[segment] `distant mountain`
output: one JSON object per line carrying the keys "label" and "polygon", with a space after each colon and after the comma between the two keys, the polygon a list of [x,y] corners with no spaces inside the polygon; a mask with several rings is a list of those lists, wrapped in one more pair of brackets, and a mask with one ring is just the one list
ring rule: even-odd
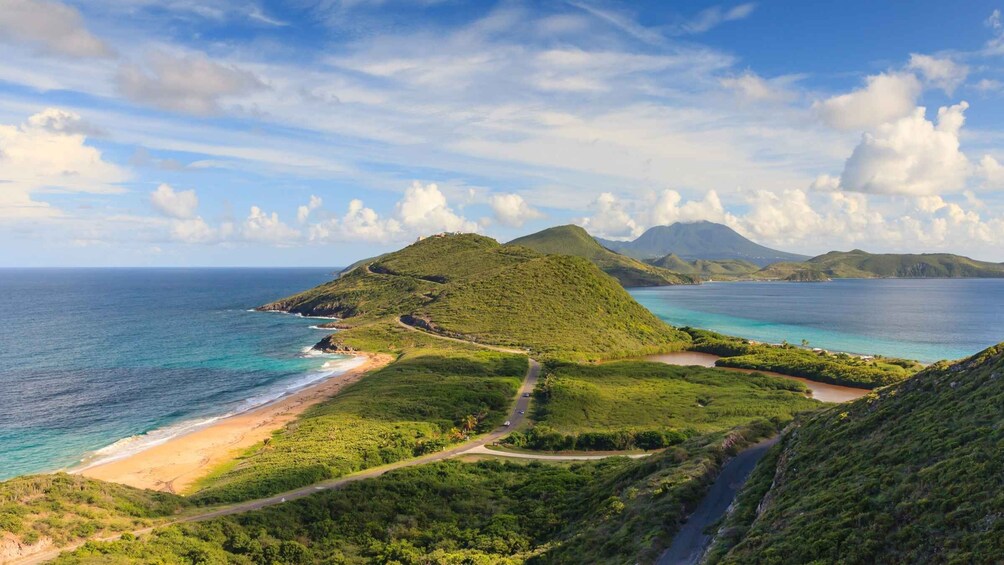
{"label": "distant mountain", "polygon": [[693,261],[687,261],[673,253],[657,259],[651,259],[644,261],[651,265],[664,268],[678,273],[695,275],[704,278],[721,277],[728,278],[743,277],[760,270],[760,266],[750,262],[736,259],[711,260],[701,259]]}
{"label": "distant mountain", "polygon": [[783,261],[805,261],[809,256],[800,255],[771,249],[753,242],[724,225],[706,221],[690,223],[677,223],[667,226],[654,226],[633,241],[625,242],[597,239],[601,244],[614,251],[639,259],[652,259],[674,254],[687,261],[703,259],[711,260],[732,259],[747,261],[762,267],[772,263]]}
{"label": "distant mountain", "polygon": [[863,398],[806,416],[803,422],[785,435],[777,448],[761,461],[742,491],[706,562],[726,564],[767,563],[999,563],[1004,553],[1004,498],[1001,481],[1004,474],[1004,430],[1001,419],[1004,391],[1004,343],[959,362],[940,362],[900,383],[881,388]]}
{"label": "distant mountain", "polygon": [[551,228],[510,241],[507,245],[527,247],[543,254],[556,255],[567,255],[585,258],[616,279],[625,287],[661,286],[679,284],[692,284],[698,281],[694,277],[644,263],[638,260],[612,251],[604,247],[581,227],[573,225],[565,225]]}
{"label": "distant mountain", "polygon": [[909,278],[993,278],[1004,277],[1004,263],[993,263],[978,261],[962,256],[942,253],[934,254],[873,254],[858,249],[847,252],[835,251],[813,258],[806,262],[807,267],[821,271],[833,278],[877,278],[886,277]]}

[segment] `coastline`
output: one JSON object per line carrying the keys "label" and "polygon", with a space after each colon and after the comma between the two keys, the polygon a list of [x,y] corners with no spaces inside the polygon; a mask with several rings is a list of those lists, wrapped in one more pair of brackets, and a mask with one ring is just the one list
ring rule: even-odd
{"label": "coastline", "polygon": [[234,455],[270,437],[272,433],[295,419],[309,407],[335,396],[347,386],[358,381],[366,374],[387,365],[393,358],[388,354],[362,354],[364,361],[359,365],[324,379],[251,410],[220,419],[206,426],[122,458],[68,470],[69,472],[93,478],[135,487],[181,494],[220,464],[232,459]]}

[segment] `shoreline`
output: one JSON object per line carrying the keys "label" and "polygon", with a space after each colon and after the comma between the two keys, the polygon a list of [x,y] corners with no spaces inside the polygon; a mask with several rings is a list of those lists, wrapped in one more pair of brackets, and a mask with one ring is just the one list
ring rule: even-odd
{"label": "shoreline", "polygon": [[341,373],[335,374],[275,400],[250,410],[222,418],[196,430],[173,437],[164,442],[121,458],[72,468],[68,472],[88,477],[135,487],[181,494],[219,465],[231,460],[236,454],[271,437],[272,433],[294,420],[308,408],[336,395],[347,386],[358,381],[368,373],[386,365],[393,359],[388,354],[358,354],[365,359],[362,363]]}

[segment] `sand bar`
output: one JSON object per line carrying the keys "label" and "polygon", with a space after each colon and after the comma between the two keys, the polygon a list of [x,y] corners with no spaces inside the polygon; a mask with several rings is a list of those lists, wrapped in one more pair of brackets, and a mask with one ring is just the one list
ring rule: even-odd
{"label": "sand bar", "polygon": [[182,435],[119,460],[114,460],[75,471],[85,476],[135,487],[183,494],[195,482],[217,466],[231,459],[245,449],[263,441],[276,431],[295,419],[309,407],[335,395],[347,386],[361,379],[365,374],[388,364],[393,358],[388,355],[368,355],[362,364],[255,409],[220,420],[186,435]]}

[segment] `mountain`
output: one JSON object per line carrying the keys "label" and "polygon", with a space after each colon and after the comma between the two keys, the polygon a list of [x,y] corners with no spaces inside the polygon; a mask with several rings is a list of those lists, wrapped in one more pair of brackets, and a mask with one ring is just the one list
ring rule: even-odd
{"label": "mountain", "polygon": [[505,245],[526,247],[544,254],[567,255],[585,258],[616,279],[625,287],[635,287],[658,286],[678,284],[692,284],[699,281],[689,276],[682,276],[669,270],[647,264],[635,259],[609,250],[603,247],[582,228],[574,225],[565,225],[546,229],[542,231],[515,239]]}
{"label": "mountain", "polygon": [[652,259],[674,254],[688,261],[703,259],[715,260],[726,259],[736,259],[750,262],[762,267],[774,262],[785,261],[803,261],[809,257],[771,249],[753,242],[724,225],[706,221],[690,223],[677,223],[667,226],[656,226],[649,229],[635,240],[628,242],[622,242],[599,239],[600,243],[611,250],[639,259]]}
{"label": "mountain", "polygon": [[840,405],[811,416],[784,436],[779,449],[761,461],[739,498],[735,511],[720,531],[720,538],[713,549],[710,563],[998,563],[1004,552],[1004,427],[1001,420],[1004,403],[1004,343],[959,362],[941,362],[896,385],[883,388],[850,404]]}
{"label": "mountain", "polygon": [[342,325],[353,326],[402,318],[408,323],[441,334],[493,344],[528,348],[539,355],[575,359],[608,358],[659,350],[690,340],[688,335],[669,327],[636,302],[624,289],[587,259],[573,256],[544,255],[523,246],[504,246],[492,239],[471,233],[430,237],[355,269],[318,287],[260,307],[264,310],[283,311],[305,315],[339,317]]}
{"label": "mountain", "polygon": [[807,267],[821,271],[834,278],[863,278],[886,277],[911,278],[975,278],[1004,277],[1004,263],[991,263],[974,260],[967,257],[949,254],[873,254],[858,249],[847,252],[835,251],[813,258],[806,262]]}
{"label": "mountain", "polygon": [[750,262],[736,259],[714,260],[699,259],[694,261],[687,261],[674,254],[670,254],[660,258],[646,260],[646,263],[678,273],[696,275],[703,278],[719,277],[723,278],[742,277],[760,270],[759,266]]}

